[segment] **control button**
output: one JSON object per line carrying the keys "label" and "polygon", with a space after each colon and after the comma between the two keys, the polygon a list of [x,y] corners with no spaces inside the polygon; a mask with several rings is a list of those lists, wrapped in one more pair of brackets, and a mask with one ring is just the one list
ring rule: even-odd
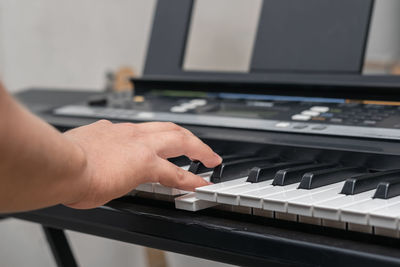
{"label": "control button", "polygon": [[341,118],[332,118],[331,117],[330,122],[335,123],[342,123],[343,121],[343,119]]}
{"label": "control button", "polygon": [[313,130],[323,130],[327,128],[327,126],[322,125],[318,125],[311,128]]}
{"label": "control button", "polygon": [[194,99],[190,101],[192,103],[198,106],[203,106],[207,104],[207,101],[204,99]]}
{"label": "control button", "polygon": [[274,126],[281,128],[286,128],[290,126],[290,123],[288,122],[280,122],[278,123]]}
{"label": "control button", "polygon": [[324,113],[329,111],[329,107],[323,106],[314,106],[310,108],[310,110],[320,112],[320,113]]}
{"label": "control button", "polygon": [[304,110],[306,111],[302,111],[301,114],[303,115],[314,116],[312,117],[316,116],[319,116],[320,114],[320,112],[309,110]]}
{"label": "control button", "polygon": [[306,124],[296,124],[292,127],[295,129],[303,129],[308,127],[308,125]]}
{"label": "control button", "polygon": [[194,103],[188,102],[190,103],[182,103],[180,106],[180,107],[188,109],[195,109],[198,105]]}
{"label": "control button", "polygon": [[187,111],[187,108],[180,106],[175,106],[171,108],[170,111],[176,113],[183,113]]}
{"label": "control button", "polygon": [[372,120],[365,120],[364,119],[363,124],[368,125],[375,125],[376,123],[376,121]]}
{"label": "control button", "polygon": [[307,115],[299,114],[295,114],[297,115],[294,115],[290,118],[293,120],[303,121],[307,121],[310,120],[311,116]]}

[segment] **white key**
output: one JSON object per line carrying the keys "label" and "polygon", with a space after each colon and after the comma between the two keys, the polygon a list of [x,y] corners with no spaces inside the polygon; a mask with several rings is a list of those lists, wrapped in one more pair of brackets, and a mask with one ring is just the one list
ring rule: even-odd
{"label": "white key", "polygon": [[370,219],[369,221],[370,225],[375,226],[392,229],[398,229],[399,227],[400,207],[400,203],[398,203],[378,209],[375,210],[370,213]]}
{"label": "white key", "polygon": [[308,110],[304,110],[306,111],[302,111],[301,114],[311,116],[313,117],[321,115],[320,114],[320,112],[316,111]]}
{"label": "white key", "polygon": [[313,207],[314,205],[325,201],[330,200],[344,196],[340,194],[342,187],[335,187],[328,190],[314,193],[299,198],[288,200],[287,212],[290,213],[307,216],[313,216]]}
{"label": "white key", "polygon": [[371,226],[364,225],[353,223],[348,223],[347,226],[348,224],[347,230],[352,231],[354,231],[359,232],[372,234],[373,232],[373,227]]}
{"label": "white key", "polygon": [[255,190],[240,194],[239,197],[239,204],[240,206],[244,206],[256,208],[263,208],[263,197],[265,197],[273,194],[277,194],[288,190],[292,190],[297,188],[299,184],[300,183],[296,183],[294,184],[283,186],[267,186],[266,188]]}
{"label": "white key", "polygon": [[217,192],[217,202],[225,204],[235,205],[239,205],[240,199],[240,194],[242,194],[251,191],[268,187],[272,187],[272,181],[274,180],[270,180],[266,181],[257,183],[250,183],[246,182],[245,184],[232,188],[223,189],[223,190]]}
{"label": "white key", "polygon": [[293,115],[291,118],[292,120],[303,121],[307,121],[311,119],[311,116],[307,115],[299,114],[295,114],[297,115]]}
{"label": "white key", "polygon": [[317,112],[324,113],[329,111],[329,107],[323,106],[314,106],[310,108],[311,111],[315,111]]}
{"label": "white key", "polygon": [[137,192],[138,191],[147,192],[153,193],[154,191],[154,187],[155,183],[144,183],[146,184],[141,184],[136,187]]}
{"label": "white key", "polygon": [[223,182],[202,187],[196,188],[196,197],[203,200],[212,201],[216,202],[217,198],[217,192],[224,189],[229,188],[235,187],[241,185],[245,183],[247,179],[247,177],[243,177],[245,178],[241,178],[225,182]]}
{"label": "white key", "polygon": [[178,209],[186,210],[191,211],[196,211],[204,209],[215,206],[218,204],[216,203],[198,199],[193,191],[191,193],[175,198],[175,207]]}
{"label": "white key", "polygon": [[370,199],[374,195],[375,190],[371,190],[369,191],[354,195],[344,195],[341,197],[319,203],[314,205],[314,211],[313,216],[316,217],[325,219],[336,220],[338,221],[340,218],[340,209],[347,206]]}
{"label": "white key", "polygon": [[347,222],[365,225],[367,225],[369,221],[369,212],[393,204],[400,203],[400,196],[395,197],[388,199],[371,199],[352,205],[344,207],[341,211],[341,220]]}
{"label": "white key", "polygon": [[335,189],[343,187],[344,182],[339,182],[341,183],[336,183],[312,189],[295,189],[287,191],[277,194],[263,198],[263,209],[276,211],[283,212],[287,212],[287,202],[290,200],[302,197],[308,195],[316,194],[317,193],[326,191],[331,189]]}
{"label": "white key", "polygon": [[396,230],[386,228],[378,227],[374,227],[374,234],[377,235],[385,236],[389,237],[398,238],[400,237],[400,233],[399,230],[395,229]]}

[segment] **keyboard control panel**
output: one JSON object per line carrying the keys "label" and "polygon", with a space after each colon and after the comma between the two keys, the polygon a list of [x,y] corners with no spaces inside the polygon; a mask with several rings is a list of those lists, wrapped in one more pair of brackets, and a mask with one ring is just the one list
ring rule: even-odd
{"label": "keyboard control panel", "polygon": [[181,124],[185,124],[261,130],[315,134],[400,140],[400,102],[364,101],[352,101],[336,99],[291,98],[287,97],[278,98],[275,96],[270,99],[256,99],[230,98],[218,96],[198,97],[179,96],[151,95],[132,98],[129,93],[110,94],[83,102],[57,108],[52,111],[55,116],[72,116],[127,121],[171,121]]}

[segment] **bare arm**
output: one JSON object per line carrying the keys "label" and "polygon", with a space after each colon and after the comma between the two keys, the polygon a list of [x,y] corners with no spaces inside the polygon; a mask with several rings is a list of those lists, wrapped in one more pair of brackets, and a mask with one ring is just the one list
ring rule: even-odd
{"label": "bare arm", "polygon": [[141,183],[150,182],[159,182],[168,186],[189,190],[207,184],[202,178],[182,170],[165,159],[183,155],[202,161],[206,166],[213,167],[221,162],[220,157],[190,132],[172,123],[151,123],[133,124],[129,123],[113,124],[107,121],[100,121],[62,134],[49,125],[22,108],[0,85],[0,212],[8,212],[28,210],[59,204],[63,204],[76,208],[90,208],[98,206],[127,193]]}

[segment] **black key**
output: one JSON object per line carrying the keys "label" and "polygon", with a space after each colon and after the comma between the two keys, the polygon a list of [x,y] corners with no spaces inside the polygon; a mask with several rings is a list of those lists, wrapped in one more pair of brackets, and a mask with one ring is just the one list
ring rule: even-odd
{"label": "black key", "polygon": [[347,179],[342,189],[341,194],[352,195],[364,192],[376,188],[379,183],[388,179],[392,179],[399,176],[400,170],[388,170],[390,171],[385,171],[367,174],[355,177],[351,177],[350,179]]}
{"label": "black key", "polygon": [[231,161],[229,162],[223,163],[215,167],[210,179],[211,183],[218,183],[244,177],[249,175],[250,170],[255,166],[260,165],[265,165],[271,163],[277,159],[276,157],[249,157],[249,158]]}
{"label": "black key", "polygon": [[[194,173],[194,174],[198,174],[208,172],[212,170],[214,168],[208,168],[205,166],[199,161],[195,160],[196,161],[191,162],[188,171]],[[246,153],[248,154],[242,153],[244,154],[233,154],[223,155],[221,156],[223,160],[222,162],[227,162],[240,159],[247,158],[253,156],[254,156],[254,154]]]}
{"label": "black key", "polygon": [[284,186],[287,185],[295,183],[300,182],[302,177],[305,173],[311,172],[324,169],[335,167],[337,164],[333,163],[319,163],[317,164],[311,164],[309,165],[290,168],[279,170],[276,174],[273,181],[272,185]]}
{"label": "black key", "polygon": [[252,168],[250,172],[248,177],[247,182],[256,183],[268,180],[273,179],[274,175],[280,170],[301,165],[304,165],[312,163],[312,161],[294,161],[290,162],[283,162],[257,167]]}
{"label": "black key", "polygon": [[300,184],[298,188],[301,189],[311,189],[343,181],[354,175],[363,173],[367,173],[366,169],[362,167],[339,167],[335,168],[327,169],[315,171],[304,174],[301,180]]}
{"label": "black key", "polygon": [[400,174],[397,174],[396,178],[389,179],[379,183],[376,190],[374,195],[373,198],[388,199],[400,195]]}
{"label": "black key", "polygon": [[178,156],[180,157],[170,158],[167,160],[174,164],[180,167],[189,165],[191,162],[191,160],[185,156]]}

